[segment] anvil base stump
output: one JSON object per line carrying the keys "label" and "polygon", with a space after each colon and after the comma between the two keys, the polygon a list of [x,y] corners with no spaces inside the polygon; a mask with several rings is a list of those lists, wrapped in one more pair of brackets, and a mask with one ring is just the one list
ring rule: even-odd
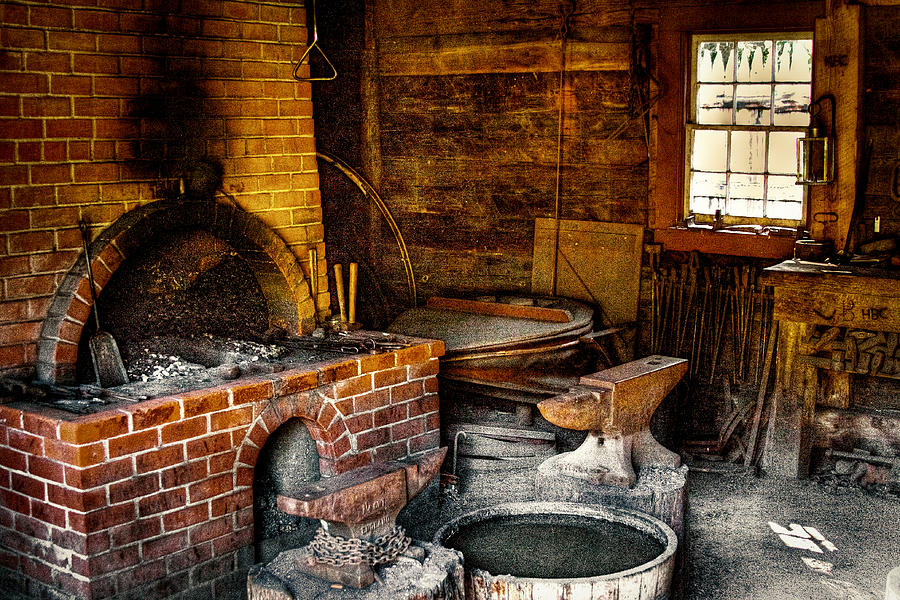
{"label": "anvil base stump", "polygon": [[248,600],[464,600],[464,574],[461,554],[454,550],[422,541],[414,541],[414,545],[424,549],[426,559],[421,563],[415,559],[401,558],[389,565],[379,566],[375,570],[380,580],[365,588],[343,587],[303,573],[296,567],[309,556],[304,548],[284,551],[267,564],[253,566],[248,576]]}
{"label": "anvil base stump", "polygon": [[547,460],[538,467],[535,483],[535,500],[540,501],[556,501],[606,505],[631,509],[649,514],[663,521],[675,531],[679,539],[679,547],[683,547],[684,516],[686,491],[687,467],[671,468],[655,466],[648,466],[638,469],[634,487],[624,488],[616,485],[594,484],[582,478],[565,475],[559,464],[563,455],[558,455]]}

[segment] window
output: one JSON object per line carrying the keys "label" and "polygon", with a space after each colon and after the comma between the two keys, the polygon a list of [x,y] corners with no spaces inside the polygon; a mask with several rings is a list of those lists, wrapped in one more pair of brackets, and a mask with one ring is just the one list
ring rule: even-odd
{"label": "window", "polygon": [[685,134],[685,213],[698,221],[710,221],[718,210],[726,224],[748,223],[793,226],[803,223],[805,212],[805,187],[796,184],[797,138],[803,135],[810,122],[812,59],[812,33],[787,33],[783,34],[692,35],[690,104]]}

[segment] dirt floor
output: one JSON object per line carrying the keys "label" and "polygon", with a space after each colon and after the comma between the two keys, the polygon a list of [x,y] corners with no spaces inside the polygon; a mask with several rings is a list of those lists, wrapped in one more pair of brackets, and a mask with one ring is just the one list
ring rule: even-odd
{"label": "dirt floor", "polygon": [[[883,600],[887,572],[900,564],[900,499],[853,486],[843,487],[807,480],[785,481],[743,474],[690,473],[689,480],[686,565],[680,579],[683,600],[732,599],[775,599]],[[465,511],[495,503],[533,499],[533,466],[501,472],[461,472],[459,495],[440,493],[435,486],[426,491],[401,513],[400,521],[417,539],[429,539],[442,523]],[[773,525],[790,542],[807,548],[790,548],[774,530]],[[816,540],[808,531],[792,524],[811,528],[826,541]]]}
{"label": "dirt floor", "polygon": [[[692,473],[690,478],[688,572],[685,581],[685,599],[738,598],[754,599],[809,598],[852,600],[883,600],[887,573],[900,564],[900,502],[896,497],[880,496],[857,487],[839,488],[807,480],[782,481],[750,476],[727,476],[705,473]],[[793,524],[814,528],[836,548],[831,552],[824,542],[784,534],[785,539],[797,545],[811,541],[819,551],[789,547],[773,529],[771,524],[788,529]]]}
{"label": "dirt floor", "polygon": [[[887,573],[900,564],[900,497],[854,486],[837,486],[829,481],[763,479],[751,475],[690,472],[689,480],[686,564],[679,578],[680,591],[672,597],[687,600],[753,600],[807,599],[838,600],[884,600]],[[442,492],[436,482],[427,488],[402,511],[398,521],[415,539],[430,540],[443,523],[464,512],[492,504],[534,499],[534,465],[511,468],[509,463],[500,463],[504,470],[460,471],[459,494]],[[234,588],[217,596],[217,600],[238,600],[246,597],[245,577],[236,574]],[[827,541],[799,537],[800,526],[812,528]],[[789,547],[773,529],[773,524],[794,545],[816,546],[819,551]]]}

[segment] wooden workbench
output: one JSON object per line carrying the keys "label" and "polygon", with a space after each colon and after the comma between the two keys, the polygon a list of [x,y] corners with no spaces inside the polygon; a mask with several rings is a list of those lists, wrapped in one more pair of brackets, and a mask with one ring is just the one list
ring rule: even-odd
{"label": "wooden workbench", "polygon": [[860,375],[894,379],[900,378],[900,350],[897,345],[900,328],[900,272],[874,268],[828,265],[789,260],[764,270],[764,283],[774,287],[774,318],[779,321],[779,331],[774,394],[775,421],[762,464],[769,474],[784,477],[805,477],[808,473],[816,404],[846,409],[853,403],[851,376]]}

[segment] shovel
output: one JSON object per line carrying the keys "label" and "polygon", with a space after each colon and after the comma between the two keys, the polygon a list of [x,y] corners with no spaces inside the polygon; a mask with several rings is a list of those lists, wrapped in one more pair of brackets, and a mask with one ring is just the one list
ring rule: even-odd
{"label": "shovel", "polygon": [[98,311],[94,279],[92,274],[91,259],[88,246],[89,242],[89,236],[87,225],[84,220],[79,220],[79,227],[81,231],[89,281],[91,297],[95,320],[96,331],[89,340],[89,345],[94,371],[100,386],[105,388],[124,384],[129,382],[128,376],[123,363],[116,341],[110,333],[101,330]]}

